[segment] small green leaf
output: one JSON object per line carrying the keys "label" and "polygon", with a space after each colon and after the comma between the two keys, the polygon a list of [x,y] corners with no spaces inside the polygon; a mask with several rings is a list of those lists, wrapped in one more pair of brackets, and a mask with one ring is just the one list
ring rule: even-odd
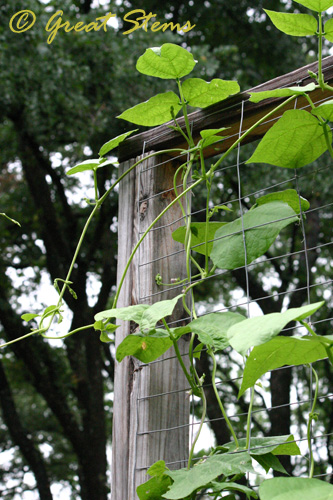
{"label": "small green leaf", "polygon": [[333,121],[333,100],[329,100],[316,107],[315,109],[311,110],[311,113],[316,116],[318,116],[324,119],[324,120]]}
{"label": "small green leaf", "polygon": [[100,159],[89,159],[91,160],[86,160],[69,169],[69,170],[66,175],[71,175],[85,171],[89,171],[90,170],[92,171],[97,169],[100,164]]}
{"label": "small green leaf", "polygon": [[230,345],[227,336],[227,331],[233,324],[238,323],[246,319],[245,317],[237,313],[229,312],[220,313],[211,313],[201,317],[188,324],[191,329],[198,337],[201,342],[206,345],[215,348],[215,350],[222,350]]}
{"label": "small green leaf", "polygon": [[253,458],[265,469],[266,473],[271,469],[285,474],[288,475],[287,471],[285,469],[277,457],[272,453],[265,453],[267,454],[257,455],[253,455]]}
{"label": "small green leaf", "polygon": [[264,10],[270,18],[275,27],[284,33],[294,36],[302,36],[313,35],[317,33],[318,24],[316,18],[311,15],[305,14],[294,14],[277,12],[265,9]]}
{"label": "small green leaf", "polygon": [[235,81],[226,81],[219,79],[214,79],[210,82],[207,82],[199,78],[190,78],[182,83],[182,89],[184,97],[189,105],[195,107],[203,108],[221,101],[234,94],[238,93],[240,90],[238,83]]}
{"label": "small green leaf", "polygon": [[333,485],[327,482],[318,479],[310,478],[302,478],[293,477],[289,478],[275,478],[266,480],[260,485],[259,492],[260,500],[333,500]]}
{"label": "small green leaf", "polygon": [[100,341],[106,343],[114,342],[114,338],[110,338],[107,331],[103,330],[104,331],[101,331],[100,337]]}
{"label": "small green leaf", "polygon": [[148,48],[143,55],[137,61],[136,69],[143,74],[163,79],[175,79],[184,77],[192,71],[196,63],[192,54],[185,49],[177,45],[169,43],[165,43],[160,47]]}
{"label": "small green leaf", "polygon": [[[315,117],[308,112],[303,110],[288,110],[283,115],[268,131],[263,138],[252,156],[246,163],[266,163],[287,168],[299,168],[312,162],[321,156],[327,149],[323,128]],[[332,141],[332,134],[330,130],[328,133],[330,142]]]}
{"label": "small green leaf", "polygon": [[331,0],[294,0],[298,3],[316,12],[323,12],[333,6],[333,1]]}
{"label": "small green leaf", "polygon": [[7,219],[20,227],[21,227],[21,224],[17,221],[15,219],[11,218],[4,213],[0,213],[0,215],[6,218]]}
{"label": "small green leaf", "polygon": [[120,135],[112,139],[104,144],[101,148],[99,152],[100,157],[102,157],[109,152],[114,149],[130,135],[138,130],[139,129],[135,129]]}
{"label": "small green leaf", "polygon": [[148,363],[157,359],[172,346],[172,342],[169,337],[162,336],[160,330],[155,333],[156,334],[144,336],[135,334],[128,335],[119,345],[116,352],[116,358],[119,363],[127,356],[133,356],[135,357],[144,363]]}
{"label": "small green leaf", "polygon": [[164,460],[160,460],[156,462],[148,469],[147,473],[151,476],[154,477],[154,476],[161,477],[168,468],[167,468]]}
{"label": "small green leaf", "polygon": [[149,330],[153,329],[158,321],[167,316],[171,315],[180,297],[182,297],[182,293],[174,298],[169,300],[160,301],[146,308],[139,323],[141,331]]}
{"label": "small green leaf", "polygon": [[208,458],[203,462],[196,465],[190,469],[184,469],[173,471],[167,471],[166,474],[171,477],[174,481],[169,490],[162,497],[171,500],[182,500],[190,495],[198,489],[206,486],[213,480],[222,474],[228,476],[250,472],[254,472],[251,463],[251,458],[249,454],[245,452],[241,454],[219,455],[214,455]]}
{"label": "small green leaf", "polygon": [[[192,235],[191,244],[191,249],[201,254],[205,255],[205,244],[200,244],[205,241],[205,232],[206,224],[204,221],[199,223],[191,223],[190,227]],[[209,222],[208,227],[208,241],[210,240],[207,247],[208,251],[209,256],[213,247],[213,241],[217,230],[227,224],[224,222]],[[186,231],[186,227],[182,226],[175,230],[172,234],[172,238],[176,241],[184,244],[185,240]]]}
{"label": "small green leaf", "polygon": [[324,305],[324,301],[297,308],[292,308],[282,313],[272,313],[265,315],[246,319],[241,323],[231,326],[227,333],[230,344],[240,354],[245,355],[248,349],[254,346],[258,346],[267,342],[279,334],[282,329],[291,321],[299,321],[311,315]]}
{"label": "small green leaf", "polygon": [[147,126],[155,126],[163,124],[171,120],[172,119],[171,108],[175,117],[181,109],[181,105],[179,101],[179,97],[174,92],[170,91],[165,93],[156,95],[150,99],[133,107],[128,109],[118,116],[117,117],[138,125]]}
{"label": "small green leaf", "polygon": [[[219,483],[217,482],[213,482],[212,485],[212,491],[215,493],[221,492],[226,490],[227,491],[238,491],[244,493],[249,500],[252,497],[256,499],[258,498],[258,496],[254,491],[247,487],[237,483],[231,482],[223,482]],[[223,497],[224,500],[227,497]]]}
{"label": "small green leaf", "polygon": [[281,201],[288,204],[292,208],[296,214],[300,214],[300,204],[303,212],[307,211],[310,207],[310,203],[304,198],[298,195],[297,191],[293,189],[286,189],[288,190],[280,191],[276,192],[267,194],[256,199],[256,203],[255,206],[259,206],[274,201]]}
{"label": "small green leaf", "polygon": [[43,318],[45,318],[53,314],[58,312],[58,306],[54,305],[50,305],[52,306],[48,306],[44,311],[42,315]]}
{"label": "small green leaf", "polygon": [[287,365],[301,365],[307,363],[312,363],[320,359],[326,358],[327,354],[324,346],[313,337],[300,338],[294,337],[286,337],[281,336],[273,339],[265,343],[254,348],[247,359],[244,371],[242,385],[239,393],[239,397],[249,388],[253,386],[260,377],[269,371]]}
{"label": "small green leaf", "polygon": [[247,264],[249,264],[267,251],[283,228],[292,223],[298,221],[298,218],[290,206],[286,203],[275,201],[250,210],[244,214],[243,219],[239,218],[225,225],[216,231],[212,250],[210,256],[214,264],[222,269],[234,269],[245,265],[245,254],[242,227],[244,227],[246,244]]}
{"label": "small green leaf", "polygon": [[133,321],[139,323],[145,310],[150,307],[148,304],[140,304],[121,308],[105,310],[100,312],[95,315],[94,319],[97,321],[105,319],[116,318],[124,320]]}
{"label": "small green leaf", "polygon": [[24,321],[28,322],[35,318],[40,316],[39,314],[27,313],[22,315],[21,314],[21,319],[25,320]]}
{"label": "small green leaf", "polygon": [[298,86],[271,90],[259,92],[249,92],[251,96],[250,101],[256,103],[260,102],[263,100],[270,98],[274,98],[289,97],[295,95],[301,95],[307,92],[312,92],[315,88],[315,83],[314,82],[302,87]]}
{"label": "small green leaf", "polygon": [[329,19],[324,25],[324,35],[327,40],[331,42],[333,42],[333,19]]}

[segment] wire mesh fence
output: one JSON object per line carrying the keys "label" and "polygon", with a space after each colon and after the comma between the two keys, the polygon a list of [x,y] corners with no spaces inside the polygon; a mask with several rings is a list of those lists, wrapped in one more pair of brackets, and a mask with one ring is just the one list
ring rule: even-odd
{"label": "wire mesh fence", "polygon": [[[153,303],[158,300],[177,296],[185,286],[198,280],[200,284],[195,290],[198,305],[198,317],[213,312],[234,311],[250,317],[280,311],[325,299],[327,308],[310,319],[310,325],[321,335],[328,333],[333,323],[332,278],[332,179],[330,175],[331,161],[328,155],[301,169],[286,169],[259,164],[245,164],[256,144],[252,143],[236,149],[215,172],[215,184],[209,204],[210,210],[224,203],[231,211],[219,210],[213,219],[217,221],[229,222],[238,217],[242,220],[241,230],[237,232],[243,240],[245,259],[247,263],[246,232],[262,226],[245,227],[243,217],[259,197],[278,190],[292,189],[296,191],[299,202],[299,224],[285,227],[275,242],[263,256],[250,263],[231,270],[217,269],[213,275],[203,279],[195,277],[196,269],[192,267],[190,281],[179,285],[178,281],[186,279],[185,248],[172,240],[172,232],[186,223],[182,212],[166,213],[151,231],[152,240],[139,249],[135,270],[135,303]],[[147,364],[138,362],[134,369],[140,379],[150,378],[149,384],[139,383],[140,388],[135,394],[135,430],[132,435],[134,450],[132,494],[135,499],[134,487],[152,464],[151,455],[141,452],[153,445],[157,435],[162,460],[164,443],[173,442],[178,450],[166,464],[170,468],[185,467],[189,447],[199,426],[200,408],[185,379],[172,385],[174,365],[164,368],[166,364],[177,360],[173,351],[168,351],[162,358]],[[294,366],[278,368],[261,379],[261,384],[256,386],[251,425],[252,431],[248,452],[257,453],[260,448],[254,439],[259,436],[292,434],[303,455],[281,460],[288,472],[298,476],[306,475],[308,467],[306,424],[313,400],[312,367]],[[136,206],[135,221],[136,240],[142,236],[148,225],[145,215],[156,202],[167,204],[175,198],[172,180],[164,181],[167,176],[171,177],[184,158],[175,156],[142,163],[136,178],[135,202]],[[333,481],[333,427],[331,405],[333,394],[328,363],[324,360],[316,363],[320,378],[318,405],[319,419],[310,431],[317,464],[315,476]],[[243,371],[243,359],[228,348],[218,358],[217,386],[230,418],[240,434],[244,436],[249,400],[247,394],[237,399]],[[202,438],[197,442],[195,460],[209,453],[209,446],[214,443],[222,446],[228,433],[222,416],[212,401],[212,386],[209,375],[211,367],[204,351],[196,361],[199,375],[206,373],[204,387],[208,403],[208,409]],[[205,221],[204,195],[200,189],[187,197],[183,203],[191,208],[191,223]],[[248,99],[243,99],[231,106],[238,110],[238,130],[231,139],[236,140],[244,131],[244,113]],[[183,311],[179,311],[170,321],[169,326],[183,325],[193,319]],[[282,330],[281,335],[306,334],[304,326],[290,324]],[[160,407],[159,422],[144,410],[148,402],[153,402],[153,412]],[[156,373],[164,372],[163,384],[153,382],[151,372],[153,366]],[[255,488],[260,484],[259,474],[249,474],[248,484]],[[148,140],[143,142],[142,156],[151,150]],[[158,271],[164,284],[157,286],[154,279]],[[310,208],[303,210],[303,197],[309,200]],[[196,251],[199,243],[190,249],[200,259]],[[212,156],[211,149],[206,161],[209,166]],[[294,82],[302,85],[305,78]],[[160,416],[168,411],[168,419]],[[218,142],[215,153],[220,154]],[[186,339],[182,353],[186,353]],[[181,419],[174,411],[181,411]],[[180,179],[176,188],[181,190]]]}

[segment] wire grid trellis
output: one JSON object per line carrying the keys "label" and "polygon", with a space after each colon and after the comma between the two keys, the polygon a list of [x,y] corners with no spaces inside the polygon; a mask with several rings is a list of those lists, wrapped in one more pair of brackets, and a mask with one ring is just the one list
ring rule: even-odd
{"label": "wire grid trellis", "polygon": [[[291,301],[301,297],[302,304],[316,301],[311,297],[331,299],[332,280],[328,270],[332,265],[329,258],[332,247],[332,240],[312,243],[308,241],[305,218],[313,218],[320,231],[323,226],[331,224],[331,213],[333,203],[328,200],[319,206],[310,207],[304,214],[302,209],[301,196],[308,197],[314,192],[307,193],[301,186],[309,187],[311,180],[315,183],[316,178],[327,175],[328,183],[330,163],[326,158],[327,165],[317,162],[300,170],[290,170],[269,166],[263,167],[272,174],[273,181],[264,187],[260,184],[267,178],[258,173],[258,186],[255,190],[247,188],[248,176],[245,169],[250,169],[241,158],[241,150],[239,145],[233,162],[219,168],[216,172],[223,189],[227,184],[222,177],[228,175],[228,182],[237,190],[237,197],[224,192],[221,196],[223,203],[227,203],[235,212],[237,204],[242,222],[242,234],[246,261],[246,249],[243,216],[251,198],[255,201],[258,196],[277,189],[294,188],[298,194],[300,211],[300,223],[298,229],[302,242],[302,248],[291,248],[284,252],[283,236],[273,244],[275,255],[267,255],[232,271],[218,269],[214,275],[203,280],[204,284],[210,280],[207,286],[214,287],[215,282],[221,283],[222,295],[219,299],[220,303],[213,305],[200,303],[199,316],[213,312],[221,312],[231,310],[240,310],[249,317],[258,314],[258,306],[262,308],[265,301],[278,302],[284,307],[294,307]],[[289,407],[291,414],[291,428],[295,436],[295,440],[304,452],[307,439],[304,430],[304,423],[296,430],[295,425],[297,411],[308,414],[312,404],[312,372],[310,367],[308,378],[308,396],[305,388],[293,387],[290,402],[274,406],[268,402],[267,394],[264,389],[257,391],[256,398],[261,399],[264,404],[261,408],[254,407],[252,424],[257,435],[256,422],[262,421],[262,428],[268,431],[269,414],[284,407]],[[325,428],[320,422],[311,433],[316,458],[325,463],[325,443],[328,450],[333,429]],[[295,267],[297,273],[305,273],[305,282],[296,278],[285,290],[277,291],[276,278],[277,269],[284,270],[287,262]],[[223,282],[235,274],[243,271],[245,281],[242,294],[231,293],[231,304],[223,303]],[[166,254],[154,260],[146,261],[143,255],[139,255],[138,276],[139,285],[141,274],[156,261],[168,258],[184,259],[185,249]],[[143,435],[161,433],[168,439],[168,434],[181,426],[153,430],[145,427],[145,422],[137,422],[136,439]],[[236,399],[228,394],[228,415],[231,420],[237,422],[247,414],[243,411],[235,411]],[[139,304],[153,300],[155,295],[172,290],[179,293],[183,286],[176,284],[156,293],[139,297]],[[252,298],[251,279],[254,271],[262,280],[263,295],[258,296],[255,291]],[[191,419],[185,427],[190,426],[192,443],[193,435],[200,423],[195,417],[196,401],[192,396]],[[297,457],[292,460],[297,475],[306,475],[307,461],[303,456],[300,461]],[[196,194],[191,197],[192,209],[191,213],[193,221],[200,220],[205,210],[196,205]],[[312,327],[322,329],[332,325],[333,316],[311,322]],[[232,376],[216,382],[218,386],[225,388],[229,383],[240,384],[242,376]],[[333,392],[327,388],[327,393],[319,395],[317,408],[333,400]],[[173,391],[161,393],[139,396],[137,408],[144,401],[150,398],[162,398],[170,395]],[[317,276],[311,281],[311,265],[315,268],[319,260],[327,275]],[[296,330],[304,335],[304,327],[300,326],[285,327],[281,333],[287,335]],[[213,419],[206,418],[205,424],[209,429],[215,423],[224,421],[223,416]],[[333,475],[332,467],[328,466],[326,472],[314,476],[326,478]],[[240,124],[238,136],[243,133],[242,126],[244,106],[243,100],[240,111]],[[152,463],[136,463],[136,470],[147,470]],[[185,314],[183,319],[169,323],[173,327],[185,320],[189,321],[193,319]],[[158,225],[151,231],[159,231],[166,226],[161,218]],[[168,159],[147,168],[163,168]],[[248,477],[249,484],[256,488],[256,478]],[[180,466],[181,461],[174,461],[166,466]],[[149,365],[140,363],[141,375],[144,376],[144,368]],[[149,149],[149,144],[144,143],[142,155]],[[277,372],[289,369],[289,366],[273,370]],[[163,192],[153,193],[152,198],[161,196]],[[204,443],[199,441],[198,450],[205,447]],[[150,363],[164,363],[167,358]],[[231,361],[237,367],[237,360],[231,357]],[[139,237],[142,234],[138,217]],[[255,449],[249,442],[249,451]],[[318,187],[313,183],[312,192]],[[226,214],[222,212],[221,217],[226,218]],[[294,373],[301,369],[294,367]],[[229,199],[223,200],[225,193]],[[188,388],[184,388],[184,398]],[[171,225],[180,221],[175,219]],[[263,385],[268,383],[267,376]],[[320,233],[321,239],[326,238]],[[296,268],[302,263],[303,267]]]}

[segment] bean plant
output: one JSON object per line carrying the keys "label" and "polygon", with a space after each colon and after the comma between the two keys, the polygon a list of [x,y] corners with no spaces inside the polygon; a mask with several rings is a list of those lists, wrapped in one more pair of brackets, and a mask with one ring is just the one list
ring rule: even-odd
{"label": "bean plant", "polygon": [[[135,332],[125,338],[117,348],[116,358],[119,363],[127,356],[133,356],[145,363],[153,362],[173,346],[192,394],[200,399],[202,407],[200,426],[190,449],[187,468],[179,470],[169,470],[162,458],[147,470],[150,478],[136,490],[140,500],[194,500],[204,493],[216,500],[224,498],[234,499],[237,492],[247,497],[265,500],[333,500],[333,485],[314,477],[314,460],[311,441],[311,425],[317,418],[318,375],[311,365],[315,387],[312,407],[308,416],[307,435],[310,459],[308,477],[279,477],[262,480],[258,493],[240,481],[247,474],[254,471],[252,464],[259,463],[267,472],[274,470],[287,474],[279,460],[278,455],[296,455],[301,453],[293,435],[262,437],[251,436],[251,414],[254,398],[254,386],[268,371],[284,366],[311,364],[326,357],[333,364],[333,335],[318,336],[306,320],[325,303],[320,302],[252,318],[234,312],[212,313],[198,317],[194,289],[219,269],[231,270],[251,263],[264,254],[287,225],[300,223],[310,203],[291,188],[260,197],[243,216],[228,223],[211,220],[212,216],[229,209],[223,204],[210,209],[209,198],[217,169],[230,154],[257,127],[300,96],[306,97],[309,110],[290,109],[284,112],[263,138],[247,163],[263,163],[283,168],[298,169],[316,160],[327,150],[333,159],[332,136],[329,122],[333,121],[333,99],[316,106],[311,98],[311,91],[320,89],[333,92],[333,87],[325,83],[322,71],[322,52],[323,38],[333,43],[333,19],[323,20],[326,10],[333,6],[333,0],[299,0],[296,2],[312,10],[311,14],[291,14],[264,10],[275,26],[284,33],[293,36],[318,36],[318,73],[310,73],[313,82],[308,85],[251,93],[250,101],[257,103],[268,98],[284,98],[275,108],[247,130],[208,168],[204,158],[205,149],[228,135],[228,129],[202,129],[198,142],[193,139],[188,116],[189,107],[205,108],[239,92],[238,82],[217,79],[207,82],[199,78],[186,78],[197,63],[190,51],[170,43],[149,49],[138,59],[136,68],[142,74],[171,81],[174,89],[157,95],[125,111],[118,117],[136,125],[155,126],[170,122],[169,127],[183,136],[186,146],[152,153],[139,160],[120,176],[105,193],[99,193],[97,179],[99,170],[114,163],[106,156],[136,130],[124,133],[101,146],[98,158],[84,161],[68,170],[68,176],[91,170],[94,180],[95,198],[86,202],[93,206],[83,230],[66,277],[55,281],[54,285],[59,294],[58,301],[39,314],[31,313],[21,315],[24,321],[38,320],[38,327],[24,336],[8,342],[4,346],[36,334],[49,338],[64,338],[80,331],[94,328],[99,333],[101,342],[112,342],[116,328],[115,319],[135,322],[138,326]],[[109,194],[131,171],[148,158],[170,152],[179,154],[183,161],[174,175],[174,198],[149,226],[134,247],[118,286],[111,309],[99,312],[93,322],[62,335],[50,336],[48,332],[55,321],[62,322],[65,292],[76,295],[72,287],[71,275],[89,224]],[[148,233],[168,210],[178,203],[184,217],[184,225],[173,232],[173,239],[185,245],[187,278],[176,282],[184,288],[175,298],[158,302],[152,305],[142,304],[118,308],[117,302],[127,272],[135,254]],[[224,407],[216,387],[216,354],[229,347],[242,355],[245,363],[239,397],[250,390],[250,401],[245,439],[238,437]],[[206,416],[206,402],[203,383],[196,370],[195,358],[200,356],[204,348],[212,360],[212,382],[218,406],[230,432],[231,441],[211,449],[208,455],[194,461],[194,450]],[[205,222],[192,222],[190,208],[183,200],[189,192],[194,192],[200,186],[206,189]],[[178,301],[182,301],[184,309],[193,320],[183,327],[170,327],[166,318],[171,315]],[[284,336],[279,334],[290,321],[299,321],[308,333],[302,336]],[[183,362],[177,342],[184,335],[189,335],[188,364]],[[182,128],[176,118],[181,111],[186,125]],[[199,261],[191,252],[192,246],[203,259]],[[182,191],[178,190],[176,179],[182,178]],[[156,283],[161,286],[163,277],[156,275]],[[196,272],[194,281],[191,272],[194,267]]]}

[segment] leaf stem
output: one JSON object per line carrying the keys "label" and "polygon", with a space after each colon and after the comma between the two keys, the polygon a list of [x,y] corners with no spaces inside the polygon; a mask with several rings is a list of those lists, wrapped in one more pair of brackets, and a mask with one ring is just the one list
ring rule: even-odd
{"label": "leaf stem", "polygon": [[245,449],[248,450],[250,445],[251,427],[251,421],[252,413],[254,398],[254,385],[251,389],[250,403],[249,406],[247,418],[247,426],[246,441],[246,445]]}
{"label": "leaf stem", "polygon": [[187,469],[189,470],[190,469],[194,451],[195,446],[201,433],[202,428],[205,420],[206,415],[207,405],[206,399],[203,388],[201,386],[201,399],[203,404],[202,407],[202,414],[200,422],[200,425],[190,450]]}
{"label": "leaf stem", "polygon": [[307,438],[309,450],[310,467],[309,474],[309,478],[312,478],[314,473],[314,459],[312,447],[312,441],[311,437],[312,423],[313,420],[317,420],[317,414],[315,413],[315,409],[317,401],[319,388],[319,381],[317,373],[311,365],[312,372],[315,378],[315,390],[312,407],[309,416],[307,427]]}
{"label": "leaf stem", "polygon": [[224,408],[223,404],[218,393],[218,391],[216,385],[216,371],[217,367],[216,358],[211,348],[208,348],[207,352],[210,356],[211,357],[213,362],[212,379],[212,383],[215,395],[219,406],[226,423],[236,444],[236,449],[240,448],[239,447],[239,443],[236,434]]}

